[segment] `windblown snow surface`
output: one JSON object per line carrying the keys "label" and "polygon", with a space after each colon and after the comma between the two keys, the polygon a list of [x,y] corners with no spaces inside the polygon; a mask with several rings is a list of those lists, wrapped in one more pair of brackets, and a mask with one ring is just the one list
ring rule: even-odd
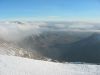
{"label": "windblown snow surface", "polygon": [[68,63],[62,63],[54,62],[44,61],[31,59],[18,57],[14,56],[0,55],[0,75],[100,75],[100,65],[96,65],[80,64],[75,64],[73,63],[74,64]]}

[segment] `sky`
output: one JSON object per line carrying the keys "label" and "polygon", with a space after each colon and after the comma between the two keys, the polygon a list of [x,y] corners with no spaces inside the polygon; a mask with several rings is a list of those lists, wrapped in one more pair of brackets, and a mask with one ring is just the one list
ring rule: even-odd
{"label": "sky", "polygon": [[87,20],[94,21],[100,21],[100,0],[0,0],[0,20],[12,20],[16,19],[14,20],[20,19],[25,20],[23,19],[28,20],[55,20],[53,21],[58,20],[85,20],[89,21]]}

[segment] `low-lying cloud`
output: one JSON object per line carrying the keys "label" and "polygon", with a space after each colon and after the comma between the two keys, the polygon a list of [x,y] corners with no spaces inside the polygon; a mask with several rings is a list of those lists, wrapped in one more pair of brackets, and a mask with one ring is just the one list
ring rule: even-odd
{"label": "low-lying cloud", "polygon": [[17,21],[14,21],[10,22],[0,22],[0,38],[2,38],[8,40],[17,40],[30,35],[33,34],[37,34],[37,35],[42,32],[43,29],[43,31],[47,29],[48,31],[48,29],[51,30],[60,30],[71,31],[86,32],[100,32],[100,24],[82,23],[67,22],[23,22]]}

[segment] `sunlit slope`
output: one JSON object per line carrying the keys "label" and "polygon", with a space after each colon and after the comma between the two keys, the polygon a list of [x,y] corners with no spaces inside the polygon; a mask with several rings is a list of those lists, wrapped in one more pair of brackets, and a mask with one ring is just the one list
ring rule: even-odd
{"label": "sunlit slope", "polygon": [[29,59],[18,57],[12,56],[0,55],[0,75],[99,75],[100,73],[100,66],[98,65],[93,65],[81,64],[77,64],[61,63],[52,62],[37,60]]}

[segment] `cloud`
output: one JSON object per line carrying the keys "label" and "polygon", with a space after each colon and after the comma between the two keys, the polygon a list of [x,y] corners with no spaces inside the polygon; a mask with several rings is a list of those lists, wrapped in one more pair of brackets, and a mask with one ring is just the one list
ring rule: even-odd
{"label": "cloud", "polygon": [[[54,31],[59,30],[73,31],[82,32],[100,32],[100,24],[84,23],[70,22],[45,22],[43,21],[39,22],[25,21],[19,22],[21,21],[3,21],[5,22],[0,22],[0,38],[6,39],[9,40],[18,40],[22,38],[26,37],[33,34],[40,35],[38,34],[42,33],[42,30],[47,30],[45,29],[50,30],[56,30]],[[51,18],[56,18],[56,16],[51,16]]]}
{"label": "cloud", "polygon": [[3,22],[1,23],[0,24],[0,38],[2,38],[8,40],[17,40],[24,37],[34,34],[38,34],[42,32],[40,30],[41,26],[46,26],[46,23],[44,22],[31,22],[33,23],[29,22],[25,22],[23,23],[22,21],[22,24],[20,24],[16,22]]}

